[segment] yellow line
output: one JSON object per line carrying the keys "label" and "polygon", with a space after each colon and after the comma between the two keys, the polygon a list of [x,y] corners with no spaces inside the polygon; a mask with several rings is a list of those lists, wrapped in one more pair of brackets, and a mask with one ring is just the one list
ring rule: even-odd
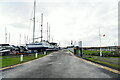
{"label": "yellow line", "polygon": [[[79,59],[80,59],[89,63],[110,71],[111,71],[118,74],[120,74],[120,71],[99,64],[101,64],[94,63],[84,59],[80,58]],[[74,56],[74,54],[72,52],[69,51],[72,56]],[[75,56],[76,57],[76,56]],[[78,58],[78,57],[77,57]]]}
{"label": "yellow line", "polygon": [[17,64],[15,65],[2,68],[0,68],[0,71],[3,70],[16,67],[21,65],[29,63],[36,60],[44,58],[54,53],[50,53],[50,54],[44,56],[33,60],[29,61],[19,64]]}
{"label": "yellow line", "polygon": [[68,50],[73,57],[74,55],[74,54]]}

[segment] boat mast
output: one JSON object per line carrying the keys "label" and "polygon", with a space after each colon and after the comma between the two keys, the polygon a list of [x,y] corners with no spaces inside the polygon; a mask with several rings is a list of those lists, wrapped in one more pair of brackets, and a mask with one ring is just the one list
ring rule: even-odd
{"label": "boat mast", "polygon": [[43,33],[42,35],[43,30],[42,32],[43,28],[43,12],[41,15],[41,41],[42,43]]}
{"label": "boat mast", "polygon": [[10,43],[10,31],[9,33],[9,45]]}
{"label": "boat mast", "polygon": [[47,42],[48,40],[48,21],[47,23]]}
{"label": "boat mast", "polygon": [[5,43],[7,43],[7,28],[5,26]]}
{"label": "boat mast", "polygon": [[34,43],[35,31],[35,10],[36,4],[36,0],[34,0],[34,11],[33,24],[33,43]]}
{"label": "boat mast", "polygon": [[20,35],[20,39],[18,40],[20,40],[19,44],[21,45],[21,32]]}
{"label": "boat mast", "polygon": [[49,25],[49,43],[50,41],[50,23]]}

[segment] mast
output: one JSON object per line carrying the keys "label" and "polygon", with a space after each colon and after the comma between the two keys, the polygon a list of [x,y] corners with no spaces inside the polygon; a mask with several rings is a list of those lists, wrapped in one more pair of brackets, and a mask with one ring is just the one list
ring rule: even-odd
{"label": "mast", "polygon": [[50,23],[49,25],[49,42],[50,40]]}
{"label": "mast", "polygon": [[10,32],[9,34],[9,45],[10,43]]}
{"label": "mast", "polygon": [[48,21],[47,23],[47,42],[48,40]]}
{"label": "mast", "polygon": [[24,33],[24,42],[26,45],[26,35]]}
{"label": "mast", "polygon": [[41,15],[41,41],[42,43],[43,33],[42,35],[43,30],[42,32],[43,28],[43,12]]}
{"label": "mast", "polygon": [[33,24],[33,43],[34,43],[35,31],[35,10],[36,4],[36,0],[34,0],[34,11]]}
{"label": "mast", "polygon": [[20,40],[19,44],[21,45],[21,32],[20,35],[20,39],[18,40]]}
{"label": "mast", "polygon": [[7,43],[7,28],[5,26],[5,43]]}

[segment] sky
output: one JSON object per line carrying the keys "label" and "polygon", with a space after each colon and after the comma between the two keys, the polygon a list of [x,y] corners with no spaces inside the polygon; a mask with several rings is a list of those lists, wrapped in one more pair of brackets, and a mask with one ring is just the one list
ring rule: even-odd
{"label": "sky", "polygon": [[[50,33],[51,39],[50,37],[50,42],[56,42],[61,46],[70,46],[71,44],[71,40],[72,40],[74,45],[78,45],[78,41],[82,41],[83,45],[87,47],[92,46],[100,46],[99,28],[100,28],[101,40],[101,46],[113,46],[118,45],[118,4],[119,0],[36,0],[36,22],[35,37],[40,37],[40,35],[41,13],[43,13],[43,39],[46,40],[47,38],[47,22],[49,23],[50,27]],[[5,29],[6,27],[7,35],[7,43],[14,45],[23,44],[27,43],[32,42],[33,17],[33,4],[34,0],[0,0],[0,44],[5,43],[5,38],[6,40],[5,33]],[[9,33],[10,35],[10,41],[9,38]],[[102,35],[104,35],[105,34],[104,38]],[[21,38],[20,40],[20,36],[21,34]],[[40,41],[39,38],[38,41]]]}

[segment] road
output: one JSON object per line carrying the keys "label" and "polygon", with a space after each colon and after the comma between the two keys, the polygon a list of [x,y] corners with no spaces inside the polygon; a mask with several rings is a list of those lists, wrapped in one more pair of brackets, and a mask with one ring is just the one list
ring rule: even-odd
{"label": "road", "polygon": [[5,78],[111,78],[120,76],[120,75],[114,73],[107,70],[101,68],[95,65],[88,63],[85,61],[83,61],[76,57],[71,55],[67,50],[62,50],[58,51],[48,55],[49,56],[44,57],[40,59],[35,60],[31,62],[21,65],[17,67],[14,67],[14,68],[2,71],[2,77]]}

